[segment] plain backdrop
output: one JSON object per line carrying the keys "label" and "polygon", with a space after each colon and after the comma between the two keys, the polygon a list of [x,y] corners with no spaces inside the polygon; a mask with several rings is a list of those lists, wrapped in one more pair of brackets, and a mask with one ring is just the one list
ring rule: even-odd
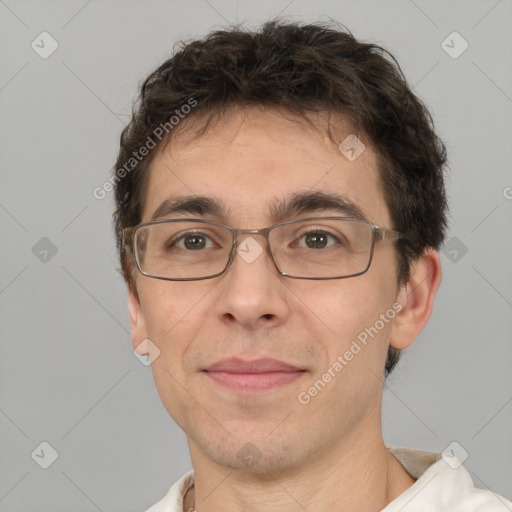
{"label": "plain backdrop", "polygon": [[[254,28],[277,14],[296,21],[325,21],[331,18],[345,24],[357,37],[383,45],[395,54],[412,88],[432,109],[436,125],[449,150],[450,170],[447,182],[451,209],[448,242],[442,253],[444,277],[431,322],[391,375],[385,392],[383,425],[386,443],[441,452],[454,441],[469,455],[464,463],[477,485],[512,498],[512,289],[511,250],[512,176],[511,172],[512,76],[509,57],[512,53],[511,0],[452,1],[400,0],[387,1],[223,0],[116,1],[112,0],[34,1],[0,0],[0,169],[1,266],[0,271],[1,345],[0,370],[0,512],[141,511],[162,497],[174,481],[191,468],[185,436],[167,415],[154,387],[151,371],[133,355],[130,341],[126,293],[119,276],[111,226],[112,193],[97,201],[92,191],[106,181],[115,160],[120,132],[127,121],[140,83],[149,72],[171,55],[175,42],[198,37],[235,21]],[[57,454],[57,459],[45,470],[42,465]]]}

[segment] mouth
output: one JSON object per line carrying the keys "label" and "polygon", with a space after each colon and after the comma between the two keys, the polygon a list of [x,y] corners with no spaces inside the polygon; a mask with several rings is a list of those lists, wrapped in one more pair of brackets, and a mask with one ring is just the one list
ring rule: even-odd
{"label": "mouth", "polygon": [[269,358],[264,358],[248,361],[237,358],[231,358],[222,360],[201,371],[215,383],[236,392],[249,393],[254,393],[266,391],[275,388],[283,386],[296,380],[303,376],[307,372],[305,370],[281,361]]}

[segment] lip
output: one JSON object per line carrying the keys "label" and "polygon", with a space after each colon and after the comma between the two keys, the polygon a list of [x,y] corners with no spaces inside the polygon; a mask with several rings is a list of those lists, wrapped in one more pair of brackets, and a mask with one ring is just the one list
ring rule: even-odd
{"label": "lip", "polygon": [[213,372],[222,372],[242,374],[256,374],[272,372],[293,372],[300,371],[301,369],[290,364],[271,358],[261,358],[250,360],[244,360],[240,358],[233,357],[220,360],[204,369],[204,371]]}
{"label": "lip", "polygon": [[305,370],[281,361],[270,358],[263,358],[252,360],[243,360],[239,358],[227,358],[217,362],[203,370],[204,374],[216,383],[235,391],[249,393],[260,392],[281,386],[294,381],[302,376],[305,372]]}

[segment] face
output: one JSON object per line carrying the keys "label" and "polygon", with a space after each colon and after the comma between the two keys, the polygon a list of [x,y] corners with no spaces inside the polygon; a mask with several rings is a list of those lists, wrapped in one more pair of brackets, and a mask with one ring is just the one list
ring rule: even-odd
{"label": "face", "polygon": [[[131,317],[134,347],[148,337],[162,352],[151,365],[156,385],[167,411],[187,435],[192,453],[222,466],[246,468],[245,452],[259,457],[257,468],[262,471],[294,467],[318,457],[333,456],[351,436],[380,427],[381,378],[393,324],[391,311],[398,295],[396,259],[391,242],[377,242],[370,270],[354,278],[326,280],[302,280],[281,276],[268,255],[264,236],[252,236],[264,250],[251,262],[236,254],[228,270],[217,278],[176,283],[135,274],[138,299],[131,295]],[[148,222],[164,200],[202,196],[218,203],[223,211],[206,213],[197,210],[164,214],[163,218],[197,218],[217,221],[235,228],[257,229],[276,224],[276,208],[281,205],[280,221],[311,217],[347,216],[347,212],[320,203],[300,213],[286,211],[286,205],[299,193],[337,196],[357,207],[368,221],[390,228],[390,217],[379,184],[376,157],[366,140],[366,150],[352,162],[326,137],[313,130],[302,120],[291,120],[274,111],[255,110],[230,111],[214,128],[193,144],[185,143],[186,131],[156,155],[151,165],[142,219]],[[293,366],[297,371],[276,373],[269,381],[257,376],[253,381],[228,378],[221,372],[204,371],[227,357],[248,361],[268,357]],[[351,133],[348,124],[339,124],[340,142]],[[372,326],[374,330],[363,345],[361,333]],[[241,245],[248,235],[240,236]]]}

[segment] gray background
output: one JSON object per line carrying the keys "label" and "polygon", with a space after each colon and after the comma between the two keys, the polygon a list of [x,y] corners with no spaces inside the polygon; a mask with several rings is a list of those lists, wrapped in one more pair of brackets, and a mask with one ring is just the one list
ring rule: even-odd
{"label": "gray background", "polygon": [[[105,182],[116,155],[119,134],[128,117],[139,82],[169,55],[176,40],[200,36],[229,22],[244,21],[251,27],[280,13],[292,20],[326,20],[329,16],[343,23],[360,38],[380,43],[395,53],[414,89],[434,110],[436,124],[449,149],[451,175],[447,183],[451,204],[450,242],[443,256],[444,278],[431,322],[388,381],[384,402],[384,428],[386,443],[440,451],[455,440],[470,454],[465,463],[477,485],[512,498],[512,357],[511,176],[512,75],[509,58],[512,53],[512,1],[323,1],[279,0],[99,1],[0,1],[0,130],[1,158],[0,219],[2,229],[0,290],[1,326],[0,389],[0,511],[140,511],[160,499],[174,481],[191,468],[184,434],[172,423],[159,400],[148,368],[132,355],[124,286],[119,276],[111,229],[111,194],[101,201],[94,198],[91,191]],[[60,46],[49,58],[43,59],[30,46],[43,30],[49,32]],[[470,44],[458,59],[447,55],[440,43],[455,30]],[[56,461],[44,471],[30,455],[45,440],[59,453]],[[460,42],[447,40],[453,51],[461,48]],[[45,236],[58,250],[52,251]]]}

